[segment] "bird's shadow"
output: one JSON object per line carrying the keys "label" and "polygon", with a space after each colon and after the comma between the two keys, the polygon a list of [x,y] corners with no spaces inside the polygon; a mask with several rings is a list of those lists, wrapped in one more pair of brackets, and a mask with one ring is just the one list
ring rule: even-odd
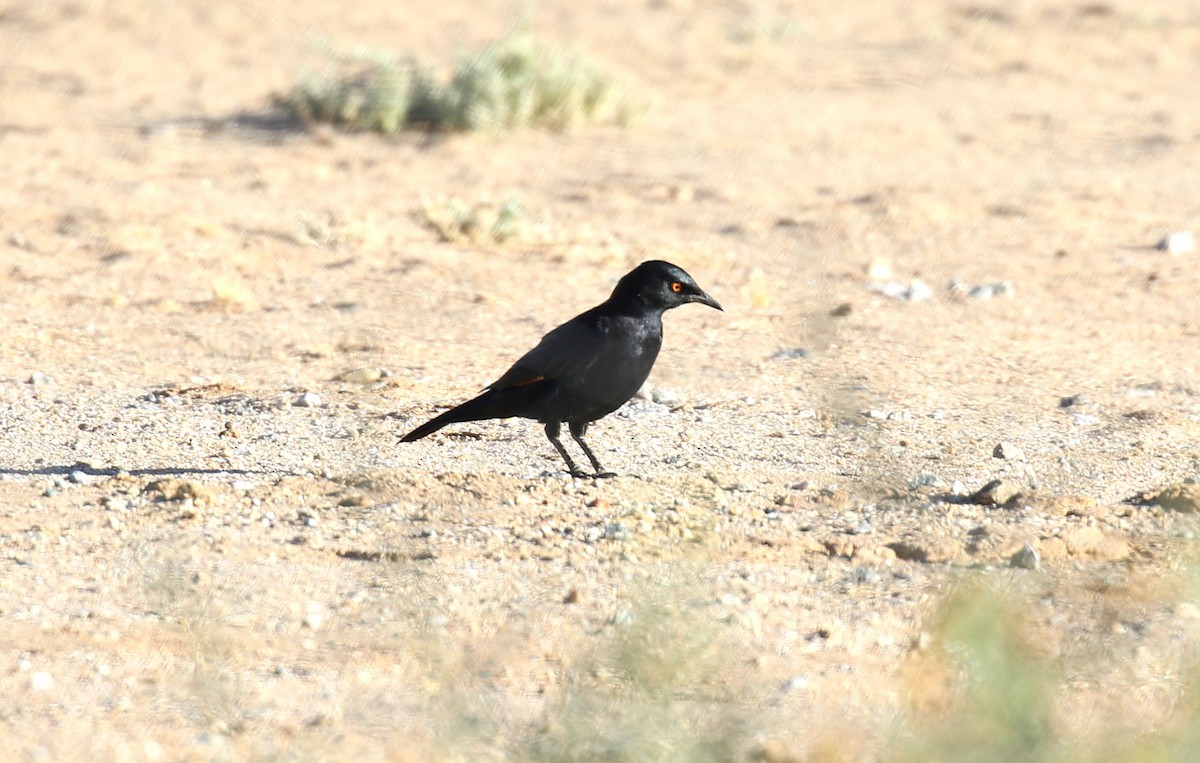
{"label": "bird's shadow", "polygon": [[80,463],[68,465],[51,465],[29,468],[18,468],[0,467],[0,478],[7,476],[20,477],[53,476],[66,476],[79,472],[91,477],[114,477],[122,475],[137,477],[176,477],[214,475],[246,476],[251,475],[280,475],[280,473],[261,470],[228,468],[227,469],[192,467],[152,467],[131,469],[111,467],[99,468]]}

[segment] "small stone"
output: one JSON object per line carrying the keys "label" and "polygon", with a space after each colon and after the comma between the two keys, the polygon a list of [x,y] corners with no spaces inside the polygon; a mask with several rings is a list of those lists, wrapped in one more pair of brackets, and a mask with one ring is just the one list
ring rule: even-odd
{"label": "small stone", "polygon": [[604,536],[606,540],[621,541],[628,540],[630,536],[627,528],[624,523],[618,521],[607,524],[604,532]]}
{"label": "small stone", "polygon": [[1156,248],[1173,255],[1188,253],[1196,250],[1196,242],[1193,234],[1189,231],[1177,231],[1169,234],[1159,241]]}
{"label": "small stone", "polygon": [[992,454],[994,458],[1009,460],[1017,460],[1021,461],[1025,460],[1025,455],[1023,451],[1019,446],[1007,441],[1002,441],[994,447]]}
{"label": "small stone", "polygon": [[571,588],[564,597],[563,602],[565,604],[572,605],[580,602],[581,597],[577,588]]}
{"label": "small stone", "polygon": [[304,392],[293,400],[293,405],[297,407],[315,407],[321,404],[321,398],[317,393],[309,392]]}
{"label": "small stone", "polygon": [[76,484],[85,485],[90,484],[96,480],[96,476],[82,470],[75,470],[70,473],[69,477],[70,481]]}
{"label": "small stone", "polygon": [[319,629],[323,622],[323,616],[318,606],[311,605],[307,613],[302,622],[302,627],[315,631]]}
{"label": "small stone", "polygon": [[50,385],[54,384],[55,382],[53,378],[46,374],[41,372],[33,372],[26,382],[35,387]]}
{"label": "small stone", "polygon": [[162,760],[165,756],[165,751],[159,743],[153,740],[148,740],[143,743],[143,753],[146,760],[151,761],[155,761]]}
{"label": "small stone", "polygon": [[967,296],[970,298],[986,300],[998,297],[1004,297],[1011,296],[1015,291],[1011,282],[1004,281],[987,284],[983,284],[972,287],[967,290]]}
{"label": "small stone", "polygon": [[848,303],[841,303],[830,311],[829,315],[832,317],[845,317],[851,314],[852,310],[852,304],[847,302]]}
{"label": "small stone", "polygon": [[1100,424],[1100,417],[1090,414],[1080,413],[1075,413],[1070,416],[1072,423],[1078,426],[1092,426]]}
{"label": "small stone", "polygon": [[892,278],[894,273],[891,263],[887,260],[880,257],[876,257],[869,263],[866,274],[869,279],[875,281],[886,281]]}
{"label": "small stone", "polygon": [[970,502],[980,505],[1007,506],[1015,502],[1021,495],[1021,488],[1013,482],[996,479],[987,483],[969,497]]}
{"label": "small stone", "polygon": [[928,652],[933,648],[935,641],[933,634],[926,630],[922,630],[912,638],[912,647],[919,652]]}
{"label": "small stone", "polygon": [[807,690],[810,685],[809,679],[805,676],[794,676],[784,681],[781,686],[781,690],[786,693]]}
{"label": "small stone", "polygon": [[913,302],[927,300],[934,296],[933,288],[919,279],[915,279],[906,285],[900,282],[890,282],[875,284],[874,290],[881,294],[896,299]]}
{"label": "small stone", "polygon": [[1085,395],[1078,394],[1061,397],[1058,405],[1061,408],[1067,408],[1081,405],[1088,401]]}
{"label": "small stone", "polygon": [[128,508],[128,500],[117,496],[106,496],[101,499],[101,505],[109,511],[122,512]]}
{"label": "small stone", "polygon": [[678,393],[671,389],[660,389],[656,388],[651,390],[651,400],[655,403],[666,406],[673,406],[679,403]]}
{"label": "small stone", "polygon": [[1017,552],[1013,554],[1009,561],[1010,567],[1032,570],[1040,570],[1040,556],[1031,543],[1025,542]]}
{"label": "small stone", "polygon": [[944,487],[945,483],[938,475],[930,473],[920,473],[911,479],[909,483],[910,490],[918,490],[924,488],[937,488]]}
{"label": "small stone", "polygon": [[922,281],[915,279],[911,282],[906,295],[906,299],[910,301],[919,301],[929,299],[933,297],[933,289]]}
{"label": "small stone", "polygon": [[800,359],[810,357],[811,351],[804,348],[788,348],[778,350],[770,356],[770,360],[789,360]]}
{"label": "small stone", "polygon": [[46,692],[52,690],[55,686],[55,680],[51,673],[39,671],[30,674],[30,688],[36,692]]}
{"label": "small stone", "polygon": [[614,625],[621,627],[628,627],[632,625],[636,622],[636,616],[634,611],[628,606],[621,606],[609,617],[609,622]]}

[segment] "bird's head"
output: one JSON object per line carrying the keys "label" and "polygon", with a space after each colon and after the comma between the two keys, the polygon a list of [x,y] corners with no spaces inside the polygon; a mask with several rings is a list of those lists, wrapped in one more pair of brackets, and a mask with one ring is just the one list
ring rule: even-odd
{"label": "bird's head", "polygon": [[671,263],[659,260],[645,261],[620,279],[612,297],[619,299],[623,298],[638,299],[649,306],[664,310],[693,302],[703,304],[724,311],[717,301],[698,286],[694,279],[681,268]]}

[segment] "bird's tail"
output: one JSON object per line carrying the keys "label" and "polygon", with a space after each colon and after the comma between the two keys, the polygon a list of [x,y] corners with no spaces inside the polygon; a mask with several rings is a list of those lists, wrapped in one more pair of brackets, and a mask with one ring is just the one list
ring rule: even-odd
{"label": "bird's tail", "polygon": [[423,438],[450,424],[485,419],[507,417],[513,415],[510,411],[498,410],[492,391],[488,391],[475,398],[445,412],[418,427],[402,437],[399,442],[412,442]]}

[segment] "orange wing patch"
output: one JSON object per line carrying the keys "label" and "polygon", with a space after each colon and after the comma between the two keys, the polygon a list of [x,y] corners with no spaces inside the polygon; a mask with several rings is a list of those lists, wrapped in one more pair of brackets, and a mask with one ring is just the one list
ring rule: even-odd
{"label": "orange wing patch", "polygon": [[539,382],[544,380],[546,378],[543,376],[538,376],[510,385],[510,388],[525,386]]}

